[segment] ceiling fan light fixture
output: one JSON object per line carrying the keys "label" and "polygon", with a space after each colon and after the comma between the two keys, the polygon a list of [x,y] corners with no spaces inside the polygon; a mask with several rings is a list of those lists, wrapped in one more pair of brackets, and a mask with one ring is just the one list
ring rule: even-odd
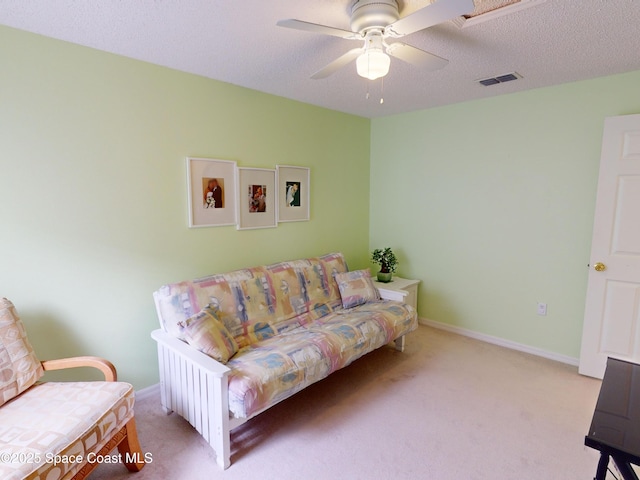
{"label": "ceiling fan light fixture", "polygon": [[[363,48],[353,48],[312,75],[311,79],[321,79],[327,77],[356,59],[357,72],[360,76],[372,80],[383,77],[388,74],[390,66],[390,56],[419,67],[434,71],[447,65],[447,60],[409,45],[398,42],[387,44],[385,39],[402,37],[453,19],[474,10],[474,0],[434,0],[428,5],[400,18],[398,7],[398,0],[352,0],[351,23],[351,31],[339,28],[292,19],[278,21],[277,25],[309,32],[323,34],[351,40],[364,40]],[[496,0],[500,1],[537,1],[535,0]]]}
{"label": "ceiling fan light fixture", "polygon": [[383,77],[388,74],[390,66],[390,57],[380,49],[369,48],[356,59],[357,74],[370,80],[374,80],[378,78]]}

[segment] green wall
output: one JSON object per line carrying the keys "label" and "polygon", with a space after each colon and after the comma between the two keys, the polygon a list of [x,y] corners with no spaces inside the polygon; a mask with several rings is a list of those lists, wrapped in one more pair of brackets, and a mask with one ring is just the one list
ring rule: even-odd
{"label": "green wall", "polygon": [[[161,284],[242,267],[342,250],[353,268],[367,267],[369,250],[390,245],[399,254],[399,275],[420,279],[419,310],[422,317],[577,359],[579,354],[602,128],[605,117],[640,112],[640,71],[384,118],[370,120],[334,112],[129,59],[0,26],[0,222],[0,294],[14,300],[40,358],[87,354],[101,355],[115,362],[121,377],[140,389],[157,382],[155,346],[148,333],[158,327],[151,295]],[[233,227],[187,229],[186,155],[234,160],[241,166],[272,168],[278,163],[311,167],[311,222],[284,223],[273,229],[238,231]],[[536,316],[536,302],[548,303],[548,316]]]}
{"label": "green wall", "polygon": [[[158,326],[151,293],[165,283],[248,266],[341,250],[353,268],[368,267],[369,140],[370,120],[323,109],[0,26],[0,223],[0,294],[14,301],[25,323],[32,343],[41,359],[88,354],[104,356],[115,362],[121,378],[141,388],[158,382],[155,345],[148,334]],[[311,222],[282,223],[278,228],[237,231],[234,226],[188,229],[185,156],[197,156],[238,161],[239,166],[274,168],[276,164],[302,165],[311,168]]]}
{"label": "green wall", "polygon": [[[605,117],[640,112],[640,71],[373,120],[371,132],[371,248],[388,245],[398,249],[401,275],[420,279],[419,312],[421,317],[573,358],[579,357],[586,288],[603,123]],[[548,303],[548,316],[536,316],[536,302]]]}

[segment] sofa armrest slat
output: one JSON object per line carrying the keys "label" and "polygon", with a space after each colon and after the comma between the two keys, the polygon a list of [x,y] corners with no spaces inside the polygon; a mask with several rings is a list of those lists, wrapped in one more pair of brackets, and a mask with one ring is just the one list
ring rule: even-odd
{"label": "sofa armrest slat", "polygon": [[82,367],[91,367],[100,370],[103,374],[106,381],[117,381],[117,372],[115,366],[107,360],[96,356],[81,356],[77,357],[73,357],[41,361],[44,371],[50,371]]}

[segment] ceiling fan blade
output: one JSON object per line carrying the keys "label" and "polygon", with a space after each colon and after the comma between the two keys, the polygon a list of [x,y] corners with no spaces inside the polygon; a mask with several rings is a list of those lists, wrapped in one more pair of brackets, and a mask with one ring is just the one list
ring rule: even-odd
{"label": "ceiling fan blade", "polygon": [[386,51],[389,55],[426,70],[437,70],[445,67],[450,61],[430,53],[409,45],[400,42],[396,42],[389,45]]}
{"label": "ceiling fan blade", "polygon": [[299,30],[315,33],[334,36],[347,39],[362,39],[362,35],[358,33],[333,27],[301,21],[294,19],[279,20],[276,25],[283,27]]}
{"label": "ceiling fan blade", "polygon": [[341,68],[357,58],[363,51],[363,48],[356,48],[349,51],[332,62],[311,76],[312,79],[322,79],[327,77],[331,75]]}
{"label": "ceiling fan blade", "polygon": [[429,27],[442,23],[473,11],[475,7],[473,0],[439,0],[434,3],[427,6],[407,16],[400,19],[386,27],[385,31],[386,35],[393,37],[399,37],[410,34]]}

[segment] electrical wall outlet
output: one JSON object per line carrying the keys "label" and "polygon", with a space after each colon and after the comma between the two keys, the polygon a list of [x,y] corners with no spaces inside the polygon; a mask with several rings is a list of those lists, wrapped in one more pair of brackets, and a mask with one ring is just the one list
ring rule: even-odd
{"label": "electrical wall outlet", "polygon": [[547,314],[547,304],[543,303],[537,303],[537,314],[543,316]]}

